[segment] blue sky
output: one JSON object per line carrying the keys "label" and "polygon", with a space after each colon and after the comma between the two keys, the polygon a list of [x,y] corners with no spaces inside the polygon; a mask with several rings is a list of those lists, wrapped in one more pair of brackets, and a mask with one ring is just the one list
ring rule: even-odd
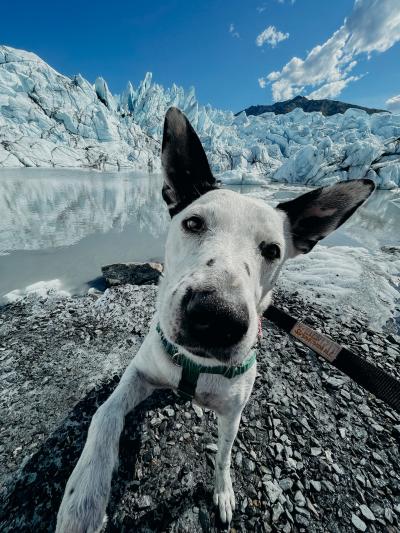
{"label": "blue sky", "polygon": [[299,93],[334,98],[363,105],[387,108],[387,99],[400,98],[400,0],[355,0],[337,0],[333,2],[322,0],[192,0],[88,2],[72,0],[61,4],[53,1],[6,2],[2,6],[1,44],[33,51],[63,74],[73,75],[79,72],[92,83],[99,74],[104,77],[113,93],[121,93],[129,79],[136,85],[147,71],[152,71],[156,82],[169,86],[174,82],[184,87],[195,86],[199,102],[237,111],[251,105],[286,99]]}

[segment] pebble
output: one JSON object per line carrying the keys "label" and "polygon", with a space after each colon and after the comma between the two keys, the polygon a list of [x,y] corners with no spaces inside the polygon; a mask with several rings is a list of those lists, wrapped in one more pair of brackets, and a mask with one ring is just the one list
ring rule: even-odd
{"label": "pebble", "polygon": [[363,532],[366,531],[367,527],[365,523],[359,517],[353,513],[352,512],[351,519],[352,523],[356,529]]}
{"label": "pebble", "polygon": [[335,488],[332,483],[328,480],[323,480],[322,484],[324,485],[329,492],[335,492]]}
{"label": "pebble", "polygon": [[203,416],[203,412],[202,408],[195,403],[193,401],[192,406],[198,418],[202,418]]}
{"label": "pebble", "polygon": [[370,521],[375,521],[375,517],[371,510],[367,505],[363,504],[361,505],[360,506],[360,510],[364,518],[365,518]]}
{"label": "pebble", "polygon": [[336,473],[341,475],[345,473],[344,472],[343,470],[340,466],[335,463],[333,463],[332,466]]}
{"label": "pebble", "polygon": [[151,497],[147,495],[145,495],[138,497],[136,500],[137,506],[141,509],[143,509],[151,506],[153,502],[152,498]]}
{"label": "pebble", "polygon": [[324,381],[334,389],[339,389],[345,384],[348,379],[345,379],[328,376],[330,377],[324,377]]}
{"label": "pebble", "polygon": [[274,523],[278,522],[279,518],[280,518],[284,511],[283,507],[282,506],[279,502],[275,504],[273,508],[273,513],[272,520]]}
{"label": "pebble", "polygon": [[306,527],[309,526],[309,521],[306,517],[301,514],[296,514],[295,516],[295,520],[298,525]]}
{"label": "pebble", "polygon": [[250,450],[250,455],[253,459],[257,461],[257,456],[255,452],[253,451],[255,450]]}
{"label": "pebble", "polygon": [[300,490],[298,490],[295,494],[294,498],[297,505],[301,507],[304,507],[306,504],[306,500],[304,496]]}
{"label": "pebble", "polygon": [[313,456],[317,456],[321,454],[322,452],[321,448],[315,447],[311,447],[311,455]]}
{"label": "pebble", "polygon": [[318,492],[322,491],[321,490],[321,483],[318,481],[314,480],[310,480],[310,483],[313,488]]}
{"label": "pebble", "polygon": [[244,466],[246,470],[250,472],[254,472],[256,467],[255,463],[249,459],[245,458],[244,461]]}
{"label": "pebble", "polygon": [[384,514],[386,521],[387,521],[391,524],[393,521],[393,515],[391,511],[388,507],[385,507]]}
{"label": "pebble", "polygon": [[272,481],[266,481],[265,483],[264,481],[264,486],[271,504],[274,504],[279,498],[282,493],[282,488],[276,482]]}
{"label": "pebble", "polygon": [[287,491],[291,489],[293,486],[293,482],[290,478],[286,478],[279,481],[279,485],[282,489],[283,491]]}

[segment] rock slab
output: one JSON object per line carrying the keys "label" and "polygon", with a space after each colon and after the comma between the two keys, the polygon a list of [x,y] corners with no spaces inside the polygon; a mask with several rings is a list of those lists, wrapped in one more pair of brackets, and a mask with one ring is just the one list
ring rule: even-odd
{"label": "rock slab", "polygon": [[148,262],[146,263],[134,262],[128,263],[119,263],[108,265],[102,267],[102,272],[108,286],[110,287],[127,284],[136,285],[142,285],[157,284],[163,270],[163,264],[156,262]]}

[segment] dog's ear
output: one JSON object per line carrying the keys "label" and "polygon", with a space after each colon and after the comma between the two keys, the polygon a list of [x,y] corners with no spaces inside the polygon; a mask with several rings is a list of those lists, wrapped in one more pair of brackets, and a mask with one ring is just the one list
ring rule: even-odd
{"label": "dog's ear", "polygon": [[171,217],[178,213],[200,196],[213,189],[217,188],[217,183],[211,172],[207,158],[199,138],[186,117],[179,109],[172,107],[167,110],[164,125],[162,148],[162,162],[164,173],[163,197],[168,207]]}
{"label": "dog's ear", "polygon": [[290,222],[290,228],[295,249],[295,255],[309,252],[317,242],[325,237],[346,221],[371,194],[375,188],[374,181],[367,179],[361,179],[340,182],[332,186],[319,188],[305,194],[293,200],[279,204],[277,208],[286,212]]}

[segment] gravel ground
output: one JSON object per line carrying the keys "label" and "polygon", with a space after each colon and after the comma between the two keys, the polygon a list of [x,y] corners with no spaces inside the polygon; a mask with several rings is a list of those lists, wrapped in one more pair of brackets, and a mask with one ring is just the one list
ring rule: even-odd
{"label": "gravel ground", "polygon": [[[392,533],[400,531],[400,416],[273,325],[264,320],[264,334],[259,347],[258,376],[253,394],[245,411],[233,453],[233,478],[238,506],[230,531],[338,532],[363,531]],[[0,455],[2,491],[0,522],[1,532],[54,531],[55,519],[65,483],[81,451],[92,414],[115,387],[123,370],[140,345],[154,309],[155,288],[128,285],[107,290],[99,299],[95,293],[82,298],[63,298],[57,295],[44,299],[33,296],[0,309],[0,360],[2,393],[0,399]],[[213,466],[216,448],[216,422],[213,412],[179,401],[171,392],[159,392],[128,416],[120,447],[120,464],[114,478],[106,532],[211,532],[223,530],[212,503]],[[400,337],[394,333],[382,334],[366,327],[361,320],[327,316],[323,310],[279,293],[274,300],[278,305],[400,377]]]}

